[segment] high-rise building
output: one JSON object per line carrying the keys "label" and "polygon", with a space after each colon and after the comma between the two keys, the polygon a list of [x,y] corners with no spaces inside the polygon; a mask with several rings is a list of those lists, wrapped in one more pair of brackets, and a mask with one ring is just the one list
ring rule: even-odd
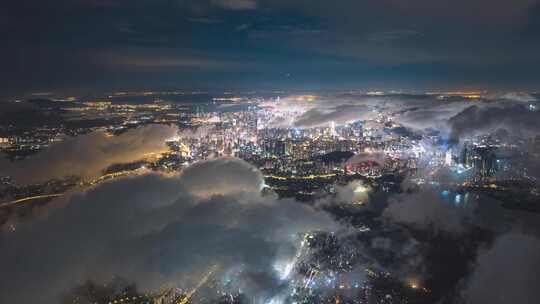
{"label": "high-rise building", "polygon": [[450,166],[452,165],[452,149],[448,149],[446,152],[445,157],[445,165]]}
{"label": "high-rise building", "polygon": [[336,130],[336,126],[334,121],[331,121],[330,124],[330,134],[332,137],[336,137],[337,135]]}

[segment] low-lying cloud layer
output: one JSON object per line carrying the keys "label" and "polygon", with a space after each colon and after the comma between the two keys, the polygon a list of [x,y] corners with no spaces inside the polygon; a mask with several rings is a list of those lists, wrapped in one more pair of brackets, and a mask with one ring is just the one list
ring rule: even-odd
{"label": "low-lying cloud layer", "polygon": [[[166,283],[188,288],[213,265],[218,265],[221,272],[230,274],[236,290],[241,289],[258,303],[280,295],[285,287],[275,266],[276,261],[289,261],[297,249],[294,239],[298,233],[314,230],[336,231],[344,228],[326,213],[290,199],[279,200],[274,195],[261,195],[262,175],[256,168],[238,159],[217,159],[193,164],[176,177],[151,174],[108,182],[86,192],[72,195],[64,208],[52,210],[47,216],[19,224],[14,232],[4,231],[0,238],[0,302],[39,303],[56,303],[59,295],[70,287],[87,279],[105,282],[115,275],[133,280],[143,289],[155,289]],[[540,245],[535,237],[518,234],[506,234],[497,239],[493,246],[474,257],[481,240],[472,239],[471,231],[481,224],[473,204],[458,206],[440,196],[440,192],[427,186],[417,192],[391,196],[382,214],[370,214],[367,220],[381,222],[365,235],[363,244],[354,243],[363,259],[357,266],[362,273],[364,264],[379,264],[402,279],[429,272],[426,253],[439,250],[428,242],[432,239],[468,243],[463,247],[474,254],[465,254],[462,263],[477,260],[471,267],[471,275],[465,279],[462,294],[467,303],[506,303],[511,299],[517,303],[529,303],[538,297],[534,270],[539,268]],[[538,113],[527,107],[532,97],[519,95],[499,96],[473,102],[462,99],[439,100],[423,96],[345,96],[308,101],[294,98],[284,98],[275,106],[293,114],[284,123],[301,127],[325,126],[331,121],[341,124],[357,119],[372,118],[374,108],[391,115],[393,120],[415,130],[436,129],[456,140],[501,128],[527,137],[539,133]],[[72,174],[94,176],[112,163],[138,160],[146,154],[163,150],[163,140],[178,135],[176,128],[164,126],[147,126],[110,139],[100,132],[66,140],[25,161],[14,163],[0,160],[0,173],[12,175],[17,182],[36,182]],[[354,181],[343,187],[337,187],[333,201],[324,197],[317,206],[324,208],[353,203],[370,205],[370,199],[376,195],[366,184]],[[356,154],[348,163],[371,161],[384,165],[386,157],[380,150]],[[185,132],[179,135],[187,138],[211,132],[202,128],[192,132]],[[442,170],[432,178],[442,183],[450,173]],[[537,144],[531,144],[529,155],[539,152]],[[536,173],[538,164],[530,162],[528,168]],[[355,214],[362,220],[362,209]]]}
{"label": "low-lying cloud layer", "polygon": [[391,94],[376,96],[357,93],[317,96],[291,96],[283,98],[278,102],[272,103],[263,103],[262,106],[274,107],[274,112],[281,114],[268,124],[274,127],[292,126],[301,128],[322,127],[328,127],[331,122],[340,125],[360,120],[376,120],[378,113],[390,116],[392,120],[408,128],[420,131],[429,130],[437,130],[443,137],[457,142],[463,137],[486,133],[495,129],[501,129],[521,135],[534,136],[540,132],[540,126],[537,122],[540,118],[540,111],[531,110],[528,104],[536,104],[537,100],[533,95],[521,93],[493,94],[476,99],[472,99],[460,96],[450,96],[426,94],[411,95],[403,94]]}
{"label": "low-lying cloud layer", "polygon": [[409,226],[415,229],[430,231],[437,233],[444,233],[457,234],[465,232],[469,227],[468,225],[472,219],[471,208],[461,208],[449,202],[442,199],[440,194],[431,189],[425,189],[421,191],[413,194],[403,194],[392,198],[388,207],[384,212],[384,216],[393,222]]}
{"label": "low-lying cloud layer", "polygon": [[523,136],[527,137],[540,135],[540,111],[530,111],[528,105],[518,104],[504,104],[500,106],[481,107],[472,106],[464,110],[450,119],[449,124],[451,127],[451,139],[456,141],[465,136],[470,136],[492,132],[498,129],[504,130],[515,136]]}
{"label": "low-lying cloud layer", "polygon": [[[299,233],[316,229],[332,231],[340,226],[326,214],[292,200],[279,200],[274,196],[261,196],[258,186],[262,181],[259,174],[251,165],[236,159],[217,159],[195,165],[176,178],[152,174],[105,183],[87,192],[73,196],[67,206],[31,223],[19,225],[17,231],[7,234],[0,239],[0,266],[2,273],[0,280],[0,302],[39,303],[56,303],[60,293],[68,288],[87,279],[105,282],[115,275],[134,280],[142,289],[157,288],[166,282],[187,288],[212,266],[217,265],[223,271],[236,269],[235,284],[259,302],[279,291],[280,281],[272,265],[277,258],[286,259],[295,255],[295,243],[290,241]],[[263,284],[258,285],[250,284],[258,277]]]}
{"label": "low-lying cloud layer", "polygon": [[53,145],[44,151],[22,161],[16,162],[11,162],[4,157],[0,157],[0,175],[8,175],[13,177],[16,183],[23,184],[43,182],[53,178],[60,178],[71,175],[79,175],[86,178],[98,176],[102,170],[115,163],[123,163],[132,162],[143,158],[146,154],[160,152],[166,150],[165,140],[174,137],[178,128],[164,125],[150,125],[141,128],[130,130],[118,136],[109,137],[103,132],[96,132],[73,138],[68,138],[61,142]]}
{"label": "low-lying cloud layer", "polygon": [[382,166],[385,162],[386,160],[386,156],[384,152],[382,151],[370,151],[368,152],[364,152],[358,153],[353,156],[349,159],[348,159],[346,163],[349,164],[355,164],[365,162],[374,162]]}
{"label": "low-lying cloud layer", "polygon": [[369,108],[365,105],[340,105],[333,108],[323,110],[315,108],[307,111],[295,119],[294,124],[295,126],[307,128],[313,127],[328,126],[328,124],[332,122],[338,125],[365,119],[369,117]]}

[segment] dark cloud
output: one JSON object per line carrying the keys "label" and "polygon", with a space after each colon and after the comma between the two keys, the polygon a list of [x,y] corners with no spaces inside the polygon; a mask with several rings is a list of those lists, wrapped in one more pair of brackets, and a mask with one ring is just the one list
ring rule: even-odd
{"label": "dark cloud", "polygon": [[422,35],[421,33],[413,30],[409,30],[403,29],[405,30],[395,30],[377,33],[374,33],[368,36],[368,40],[375,41],[393,41],[407,39],[415,36]]}
{"label": "dark cloud", "polygon": [[[109,89],[118,86],[135,86],[149,84],[138,79],[155,79],[153,86],[165,86],[173,83],[179,86],[215,85],[248,86],[281,86],[298,89],[327,87],[406,86],[420,87],[495,86],[527,87],[537,83],[538,45],[536,41],[538,2],[533,0],[505,1],[460,1],[445,5],[419,0],[404,5],[395,1],[343,1],[338,5],[331,5],[324,1],[209,0],[153,1],[142,0],[132,1],[48,1],[26,0],[4,2],[0,11],[0,36],[6,45],[0,53],[0,61],[5,68],[0,76],[2,81],[10,84],[4,94],[25,92],[28,88],[63,89]],[[123,72],[105,68],[99,57],[84,61],[97,47],[120,55],[127,49],[143,46],[155,49],[154,56],[145,57],[141,62],[159,62],[158,67],[185,66],[186,61],[204,66],[208,62],[223,61],[240,65],[248,59],[255,66],[249,78],[240,73],[229,73],[230,66],[217,65],[220,75],[214,71],[198,71],[196,82],[192,78],[194,71],[178,70],[172,73],[166,69],[151,73],[134,65]],[[192,56],[177,55],[175,60],[156,58],[165,51],[180,54],[191,52]],[[288,73],[296,76],[292,79],[282,76]]]}
{"label": "dark cloud", "polygon": [[[115,69],[126,70],[137,70],[141,72],[150,71],[186,71],[207,70],[227,68],[235,68],[239,63],[222,56],[216,56],[205,51],[196,51],[188,49],[174,49],[163,47],[153,47],[141,45],[139,46],[117,49],[97,48],[83,52],[81,56],[92,63],[96,67],[109,70],[115,73]],[[148,41],[159,43],[160,38],[156,37],[157,41]],[[246,61],[244,65],[250,65]],[[212,22],[208,20],[205,22]]]}
{"label": "dark cloud", "polygon": [[481,107],[475,105],[467,108],[458,114],[449,119],[449,124],[451,127],[451,139],[458,142],[464,137],[469,137],[480,134],[484,134],[492,132],[498,129],[503,129],[518,137],[518,135],[527,137],[539,135],[540,131],[540,124],[537,123],[540,121],[540,111],[530,111],[528,104],[505,104]]}
{"label": "dark cloud", "polygon": [[466,286],[462,293],[466,303],[507,303],[511,302],[527,304],[530,303],[536,303],[540,295],[540,291],[537,286],[538,282],[538,277],[537,270],[540,269],[540,239],[535,237],[518,233],[508,233],[499,237],[495,242],[492,247],[479,253],[478,257],[474,265],[473,272],[466,282]]}
{"label": "dark cloud", "polygon": [[407,127],[418,130],[434,129],[446,136],[449,131],[448,120],[464,109],[470,106],[470,102],[465,100],[450,102],[443,101],[443,102],[432,99],[429,99],[424,102],[413,105],[411,110],[408,110],[398,114],[394,118],[394,120]]}
{"label": "dark cloud", "polygon": [[257,1],[255,0],[211,0],[212,3],[219,6],[227,9],[238,10],[252,10],[257,8]]}
{"label": "dark cloud", "polygon": [[[68,287],[88,279],[106,283],[114,274],[136,282],[140,289],[158,288],[169,282],[188,289],[213,265],[219,265],[218,278],[225,273],[230,274],[236,287],[241,288],[253,299],[259,302],[279,291],[280,280],[272,264],[278,259],[291,259],[295,253],[295,238],[298,233],[318,229],[333,231],[340,227],[328,215],[292,200],[279,200],[273,196],[262,196],[255,185],[263,182],[254,168],[240,160],[227,159],[210,161],[196,166],[178,177],[167,177],[152,174],[105,183],[92,190],[73,196],[66,207],[54,211],[48,216],[27,224],[21,223],[15,232],[5,233],[1,239],[0,265],[2,272],[0,279],[0,302],[26,302],[56,303],[58,295]],[[201,192],[204,186],[198,183],[202,179],[208,191]]]}
{"label": "dark cloud", "polygon": [[384,216],[394,222],[408,226],[415,229],[440,233],[459,234],[467,231],[470,226],[473,217],[472,210],[461,206],[457,206],[441,198],[441,194],[431,189],[426,189],[417,193],[400,195],[392,198],[387,209],[384,212]]}

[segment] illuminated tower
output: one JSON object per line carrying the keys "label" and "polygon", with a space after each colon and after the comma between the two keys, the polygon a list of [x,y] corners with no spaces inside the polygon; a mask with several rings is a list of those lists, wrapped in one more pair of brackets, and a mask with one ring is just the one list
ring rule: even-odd
{"label": "illuminated tower", "polygon": [[332,121],[330,123],[330,134],[332,137],[336,137],[337,136],[336,132],[336,128],[335,123],[336,122]]}
{"label": "illuminated tower", "polygon": [[452,149],[448,149],[446,152],[445,157],[445,165],[450,166],[452,165]]}

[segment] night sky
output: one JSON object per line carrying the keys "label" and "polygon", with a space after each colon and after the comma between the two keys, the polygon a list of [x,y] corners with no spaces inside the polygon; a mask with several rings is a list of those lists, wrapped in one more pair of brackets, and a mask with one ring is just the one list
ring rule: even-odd
{"label": "night sky", "polygon": [[206,88],[211,89],[290,89],[307,90],[343,88],[418,89],[442,88],[537,89],[540,78],[540,2],[533,0],[464,0],[444,1],[422,0],[342,0],[338,1],[300,0],[20,0],[3,2],[0,6],[0,35],[2,42],[0,53],[2,96],[12,96],[34,92],[55,92],[76,93],[126,89]]}

